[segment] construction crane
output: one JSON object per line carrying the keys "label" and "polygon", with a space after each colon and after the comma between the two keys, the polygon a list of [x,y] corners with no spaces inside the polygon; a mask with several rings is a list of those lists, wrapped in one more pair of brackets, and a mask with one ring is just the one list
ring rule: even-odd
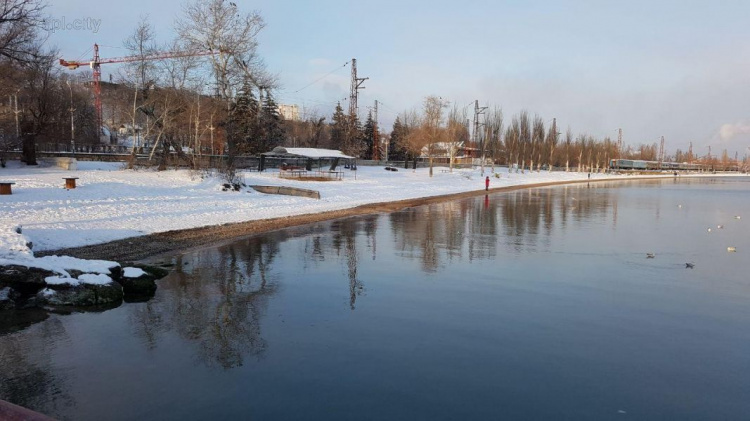
{"label": "construction crane", "polygon": [[135,62],[149,60],[155,60],[175,58],[212,55],[220,52],[215,50],[205,51],[186,51],[166,52],[148,55],[131,56],[102,59],[99,55],[99,48],[98,44],[94,44],[93,50],[95,55],[91,61],[67,61],[61,58],[59,61],[60,65],[66,67],[71,70],[75,70],[82,66],[88,66],[92,69],[93,75],[93,86],[95,102],[97,125],[101,131],[102,119],[101,86],[100,84],[101,74],[101,64]]}

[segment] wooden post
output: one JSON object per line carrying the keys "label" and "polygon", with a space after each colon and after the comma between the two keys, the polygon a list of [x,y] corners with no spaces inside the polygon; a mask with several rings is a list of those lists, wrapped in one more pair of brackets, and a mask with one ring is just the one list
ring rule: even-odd
{"label": "wooden post", "polygon": [[75,189],[76,187],[76,182],[75,180],[79,178],[77,177],[64,177],[65,183],[65,188],[68,189]]}
{"label": "wooden post", "polygon": [[12,193],[11,185],[16,184],[13,182],[0,182],[0,195],[11,195]]}

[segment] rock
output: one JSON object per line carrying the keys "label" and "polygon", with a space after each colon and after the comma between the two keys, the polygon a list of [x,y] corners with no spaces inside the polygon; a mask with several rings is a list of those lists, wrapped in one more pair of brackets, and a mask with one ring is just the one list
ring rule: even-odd
{"label": "rock", "polygon": [[169,273],[167,270],[157,267],[144,265],[139,265],[135,267],[129,267],[122,269],[123,276],[116,280],[122,285],[125,294],[128,295],[151,297],[154,295],[157,288],[155,281],[165,276]]}
{"label": "rock", "polygon": [[130,295],[153,296],[157,288],[155,281],[157,277],[145,272],[141,276],[135,277],[123,277],[117,281],[122,285],[122,287],[125,294]]}
{"label": "rock", "polygon": [[16,305],[15,301],[20,295],[11,288],[9,286],[4,288],[0,289],[0,311],[7,310],[11,310],[16,308]]}
{"label": "rock", "polygon": [[73,285],[65,284],[52,286],[41,291],[36,295],[37,301],[41,304],[57,306],[69,306],[82,307],[109,304],[121,302],[123,297],[123,287],[118,283],[113,281],[105,284],[87,284]]}
{"label": "rock", "polygon": [[70,286],[67,288],[62,288],[65,286],[54,286],[60,289],[55,289],[47,288],[39,292],[36,296],[37,304],[47,304],[55,306],[93,306],[96,302],[95,292],[91,289],[86,288],[84,285]]}
{"label": "rock", "polygon": [[117,265],[110,268],[109,269],[110,274],[109,275],[113,280],[118,281],[122,276],[123,270],[121,266]]}
{"label": "rock", "polygon": [[36,268],[29,268],[24,266],[14,265],[0,266],[0,288],[8,286],[23,294],[34,294],[42,288],[46,286],[45,278],[56,275],[52,271]]}
{"label": "rock", "polygon": [[137,278],[123,278],[118,281],[122,286],[124,293],[128,295],[138,295],[153,296],[157,288],[155,281],[155,278],[147,274]]}

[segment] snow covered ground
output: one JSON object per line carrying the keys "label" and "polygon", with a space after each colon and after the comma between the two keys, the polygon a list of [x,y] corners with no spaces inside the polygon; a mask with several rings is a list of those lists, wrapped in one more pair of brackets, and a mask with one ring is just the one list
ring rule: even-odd
{"label": "snow covered ground", "polygon": [[[186,170],[173,170],[158,172],[151,170],[125,170],[122,163],[79,162],[77,171],[68,171],[52,166],[29,167],[12,160],[5,169],[0,169],[0,181],[14,181],[13,194],[0,196],[0,265],[15,264],[31,265],[36,260],[25,244],[32,241],[34,251],[88,245],[152,233],[228,223],[339,210],[366,204],[424,197],[484,189],[484,178],[477,169],[456,169],[453,173],[443,172],[445,167],[435,168],[433,178],[428,177],[428,169],[386,171],[381,167],[359,166],[357,171],[346,170],[343,181],[303,181],[278,178],[278,172],[244,172],[239,175],[246,185],[280,185],[320,191],[321,199],[261,194],[244,187],[240,192],[222,191],[223,182],[220,176]],[[500,179],[490,174],[491,187],[586,179],[587,173],[541,172],[510,174],[503,168],[498,170]],[[63,177],[79,177],[76,189],[65,190]],[[591,174],[592,179],[610,178],[607,174]]]}

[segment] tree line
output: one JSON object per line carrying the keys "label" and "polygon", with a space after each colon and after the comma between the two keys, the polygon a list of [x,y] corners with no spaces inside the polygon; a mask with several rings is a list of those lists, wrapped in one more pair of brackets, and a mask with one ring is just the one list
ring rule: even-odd
{"label": "tree line", "polygon": [[[186,4],[175,25],[176,39],[160,44],[146,16],[122,43],[133,59],[102,84],[104,130],[96,125],[96,110],[92,104],[91,73],[74,74],[57,64],[59,52],[46,44],[44,0],[3,0],[0,6],[0,161],[7,150],[21,148],[24,163],[36,165],[36,146],[41,143],[70,144],[71,148],[108,142],[117,134],[130,139],[132,165],[138,154],[146,153],[151,163],[162,169],[175,159],[196,169],[205,164],[202,155],[220,155],[227,178],[234,178],[234,162],[237,155],[265,153],[276,146],[330,148],[364,159],[402,161],[406,164],[425,158],[432,166],[437,159],[447,160],[452,169],[460,156],[471,156],[488,165],[506,165],[519,172],[558,168],[579,171],[603,171],[612,158],[659,159],[657,144],[622,148],[609,137],[597,138],[585,133],[559,132],[557,121],[522,111],[506,119],[500,107],[487,107],[473,123],[465,107],[452,106],[439,96],[426,97],[420,109],[405,111],[398,116],[389,131],[381,129],[370,110],[363,123],[357,114],[347,114],[338,102],[330,118],[314,113],[301,121],[282,119],[275,97],[279,79],[268,71],[258,52],[258,36],[266,24],[258,11],[242,12],[236,3],[219,0],[194,0]],[[674,156],[662,159],[693,161],[699,158],[678,150]],[[164,51],[182,55],[176,58],[154,60],[154,56]],[[713,161],[729,165],[734,161],[725,153]]]}

